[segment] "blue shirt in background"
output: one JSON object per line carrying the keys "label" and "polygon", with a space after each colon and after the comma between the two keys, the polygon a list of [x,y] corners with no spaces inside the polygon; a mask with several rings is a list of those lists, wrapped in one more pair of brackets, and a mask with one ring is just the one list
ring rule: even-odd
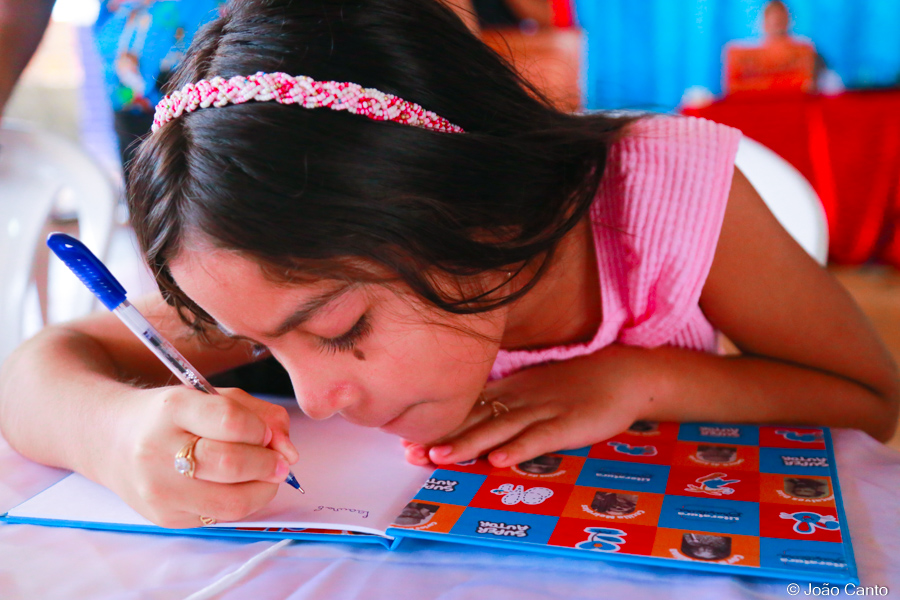
{"label": "blue shirt in background", "polygon": [[218,16],[222,0],[107,0],[102,2],[95,30],[96,41],[103,64],[103,71],[108,93],[114,112],[152,113],[155,106],[162,96],[161,90],[179,62],[198,29]]}

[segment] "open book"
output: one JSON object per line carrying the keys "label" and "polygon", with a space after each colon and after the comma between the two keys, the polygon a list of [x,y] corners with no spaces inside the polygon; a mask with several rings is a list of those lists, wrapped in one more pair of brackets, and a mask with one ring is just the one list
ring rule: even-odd
{"label": "open book", "polygon": [[398,438],[379,431],[355,426],[337,418],[315,423],[293,411],[291,437],[302,458],[293,471],[308,493],[304,495],[284,484],[270,505],[243,521],[182,530],[168,530],[152,525],[106,489],[74,473],[3,515],[6,522],[192,535],[288,538],[381,544],[391,548],[409,537],[736,574],[833,583],[859,583],[841,498],[830,433],[826,428],[708,424],[636,423],[630,430],[594,446],[548,454],[510,468],[495,469],[484,458],[435,470],[406,464]]}

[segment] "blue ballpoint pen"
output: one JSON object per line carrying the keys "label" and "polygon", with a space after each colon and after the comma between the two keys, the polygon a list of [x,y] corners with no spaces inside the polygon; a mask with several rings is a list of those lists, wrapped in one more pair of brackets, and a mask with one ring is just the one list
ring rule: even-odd
{"label": "blue ballpoint pen", "polygon": [[[172,344],[165,339],[127,299],[125,289],[98,258],[80,241],[66,234],[60,233],[51,233],[47,240],[47,245],[99,300],[105,306],[123,322],[184,384],[206,393],[216,395],[216,390],[177,350]],[[285,482],[301,492],[305,493],[293,473],[289,472]]]}

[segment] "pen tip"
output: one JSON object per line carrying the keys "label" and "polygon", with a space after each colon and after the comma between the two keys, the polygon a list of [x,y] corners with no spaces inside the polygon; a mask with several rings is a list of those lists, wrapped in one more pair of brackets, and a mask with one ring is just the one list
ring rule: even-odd
{"label": "pen tip", "polygon": [[285,481],[290,485],[305,495],[305,492],[297,480],[293,473],[289,472],[289,473]]}

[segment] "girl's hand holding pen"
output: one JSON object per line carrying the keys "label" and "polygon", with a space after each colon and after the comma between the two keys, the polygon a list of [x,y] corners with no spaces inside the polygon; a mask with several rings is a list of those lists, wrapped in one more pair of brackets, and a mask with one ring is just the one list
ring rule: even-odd
{"label": "girl's hand holding pen", "polygon": [[[219,389],[219,395],[209,395],[180,385],[168,387],[139,390],[137,401],[126,405],[113,457],[125,457],[121,461],[108,464],[106,485],[122,497],[129,505],[155,524],[170,528],[190,528],[214,521],[232,521],[241,519],[265,506],[274,496],[287,475],[290,465],[298,462],[299,454],[289,439],[287,411],[282,407],[258,399],[238,389]],[[192,457],[195,468],[191,477],[179,473],[174,466],[175,455],[197,438]]]}

